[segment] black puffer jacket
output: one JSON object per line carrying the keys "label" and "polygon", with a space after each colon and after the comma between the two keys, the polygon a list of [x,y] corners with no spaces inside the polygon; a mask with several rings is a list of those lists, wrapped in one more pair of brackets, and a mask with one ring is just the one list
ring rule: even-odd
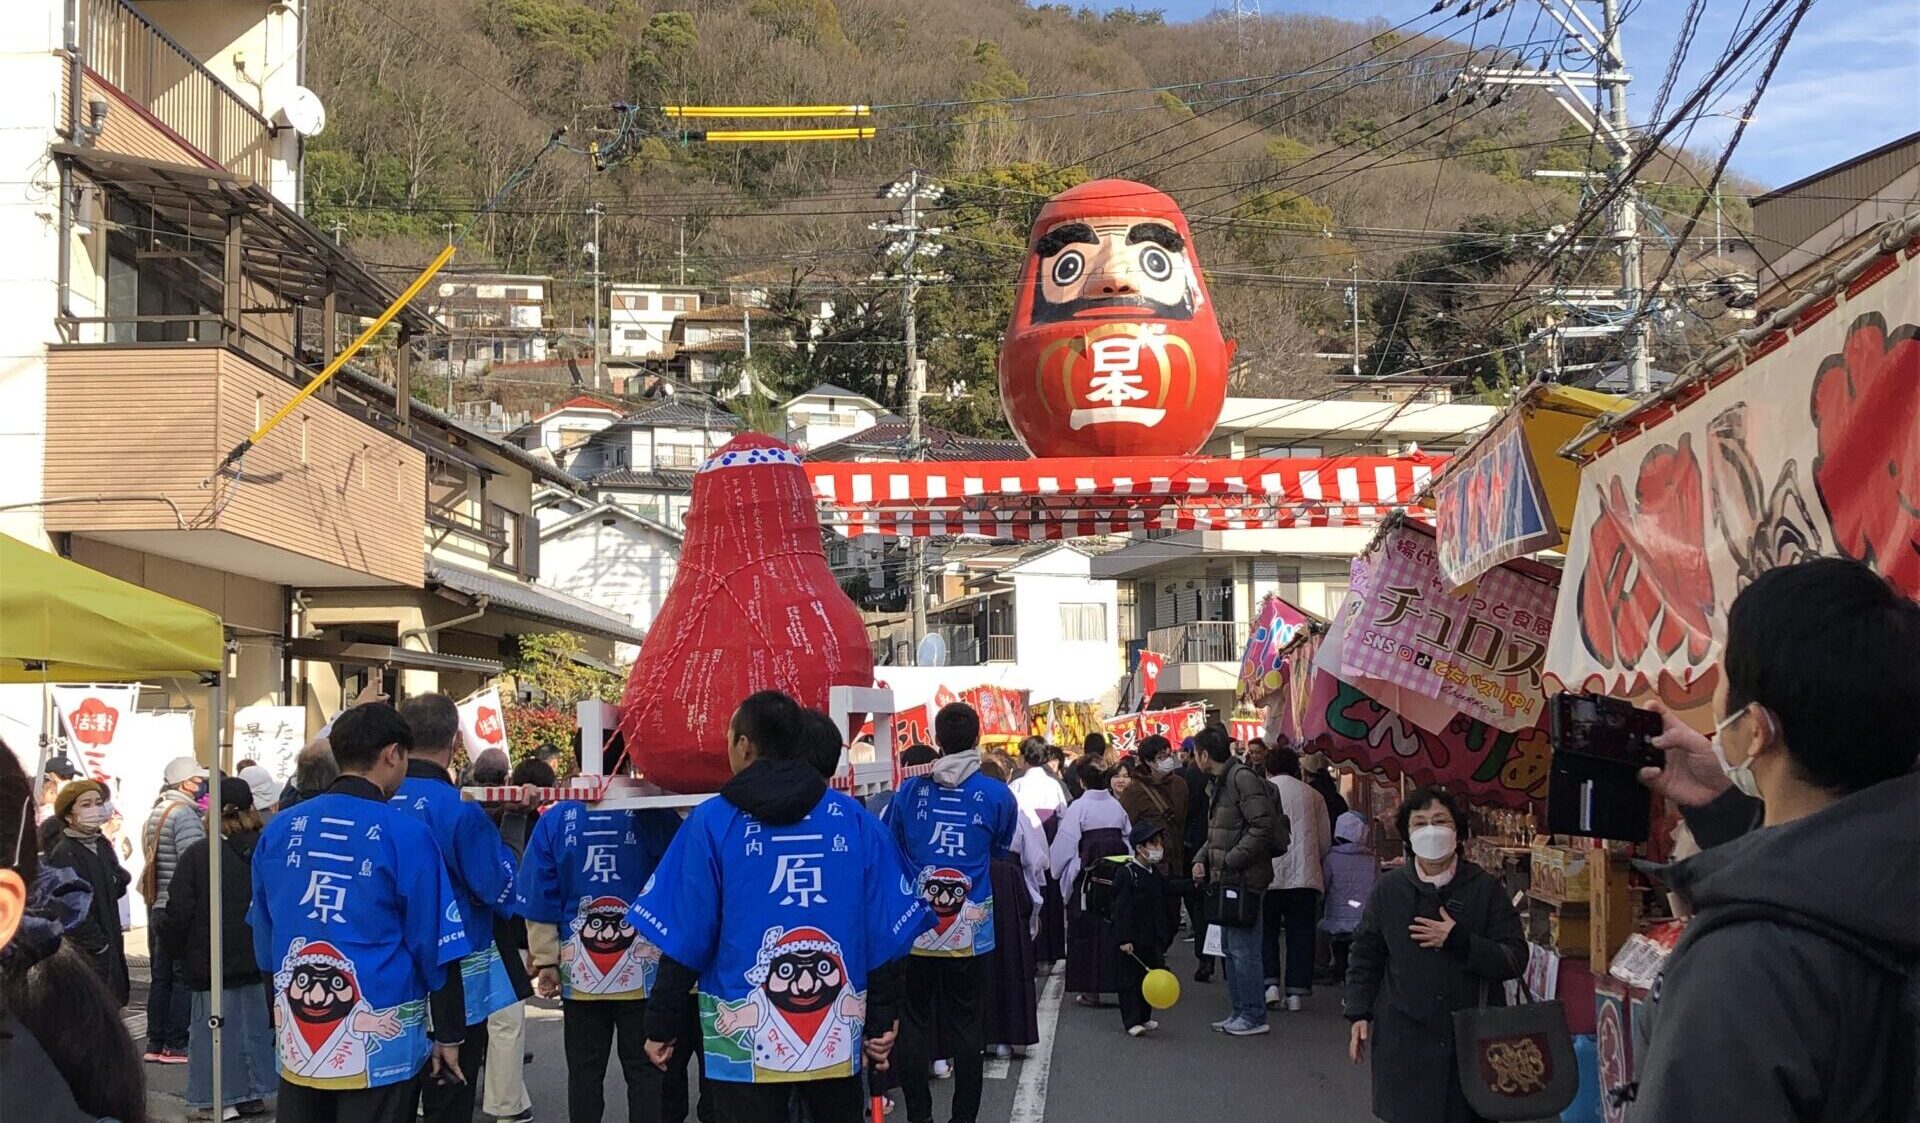
{"label": "black puffer jacket", "polygon": [[1669,887],[1692,903],[1696,914],[1652,990],[1647,1007],[1651,1041],[1637,1068],[1638,1094],[1627,1116],[1632,1123],[1668,1123],[1712,1119],[1757,1123],[1914,1119],[1916,1111],[1916,972],[1920,970],[1920,774],[1910,774],[1854,794],[1800,820],[1748,834],[1666,869]]}
{"label": "black puffer jacket", "polygon": [[1205,850],[1197,859],[1205,864],[1210,881],[1220,881],[1224,876],[1237,879],[1241,886],[1255,893],[1266,890],[1273,883],[1272,842],[1275,835],[1274,810],[1276,803],[1271,786],[1238,760],[1228,760],[1224,771],[1216,776],[1211,787],[1208,832]]}
{"label": "black puffer jacket", "polygon": [[[190,990],[211,991],[211,920],[209,912],[208,842],[204,837],[184,850],[174,876],[169,907],[160,914],[162,929],[169,946],[183,949],[184,973]],[[252,932],[245,918],[251,902],[251,857],[259,836],[258,832],[240,832],[223,840],[225,848],[221,855],[222,917],[222,985],[235,988],[260,982],[261,973],[254,959]]]}

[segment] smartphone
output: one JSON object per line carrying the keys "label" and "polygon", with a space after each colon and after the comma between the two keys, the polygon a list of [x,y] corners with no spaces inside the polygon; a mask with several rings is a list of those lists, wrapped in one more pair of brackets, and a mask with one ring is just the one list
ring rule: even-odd
{"label": "smartphone", "polygon": [[1550,704],[1550,737],[1554,752],[1597,758],[1637,768],[1663,766],[1664,754],[1650,743],[1663,729],[1663,718],[1656,712],[1635,707],[1625,701],[1601,695],[1578,693],[1561,693],[1552,697]]}

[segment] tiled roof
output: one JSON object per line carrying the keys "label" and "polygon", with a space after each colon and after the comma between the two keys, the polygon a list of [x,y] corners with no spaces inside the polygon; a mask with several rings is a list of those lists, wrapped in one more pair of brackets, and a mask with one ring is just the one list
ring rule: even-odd
{"label": "tiled roof", "polygon": [[557,590],[548,589],[430,559],[427,574],[429,581],[472,596],[486,597],[490,603],[504,611],[541,622],[556,624],[570,630],[623,642],[640,643],[645,639],[645,631],[635,626],[628,617]]}
{"label": "tiled roof", "polygon": [[[908,446],[908,424],[903,421],[884,421],[843,439],[829,443],[807,453],[806,459],[816,461],[853,461],[868,457],[905,458]],[[1012,461],[1030,459],[1029,453],[1019,442],[1012,440],[972,437],[922,425],[922,438],[926,445],[926,459],[933,461]]]}
{"label": "tiled roof", "polygon": [[593,488],[613,487],[618,488],[644,488],[684,492],[690,490],[695,472],[690,469],[657,469],[650,471],[641,471],[630,469],[618,469],[590,477],[587,482]]}
{"label": "tiled roof", "polygon": [[569,410],[590,410],[620,414],[625,412],[622,407],[584,395],[571,398],[533,419],[535,422],[542,421],[558,413]]}
{"label": "tiled roof", "polygon": [[672,396],[633,412],[610,426],[612,430],[665,427],[702,429],[731,432],[739,431],[743,425],[734,414],[711,402],[695,397]]}

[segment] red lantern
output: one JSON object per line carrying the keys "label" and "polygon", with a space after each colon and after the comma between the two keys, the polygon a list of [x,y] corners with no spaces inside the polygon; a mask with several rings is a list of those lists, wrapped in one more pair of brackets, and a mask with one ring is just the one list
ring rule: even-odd
{"label": "red lantern", "polygon": [[620,726],[629,755],[647,779],[670,791],[687,794],[716,791],[731,777],[725,738],[734,709],[747,695],[763,689],[782,690],[806,707],[827,710],[831,686],[873,686],[872,655],[860,613],[839,586],[827,562],[812,494],[799,457],[784,443],[759,434],[741,434],[716,453],[696,472],[678,571],[631,672],[621,709]]}
{"label": "red lantern", "polygon": [[1198,451],[1210,436],[1224,404],[1232,344],[1223,339],[1183,214],[1170,197],[1144,184],[1097,179],[1050,198],[1035,222],[999,364],[999,384],[1006,416],[1017,435],[1035,456],[1187,455]]}

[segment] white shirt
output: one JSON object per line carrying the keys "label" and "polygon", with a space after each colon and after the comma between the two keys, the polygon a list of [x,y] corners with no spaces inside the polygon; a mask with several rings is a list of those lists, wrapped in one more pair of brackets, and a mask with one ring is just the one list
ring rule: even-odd
{"label": "white shirt", "polygon": [[1058,815],[1067,808],[1069,802],[1064,785],[1043,768],[1030,768],[1008,783],[1013,793],[1022,816],[1036,827],[1043,827],[1042,812]]}
{"label": "white shirt", "polygon": [[1287,853],[1273,859],[1274,889],[1310,888],[1324,892],[1324,857],[1330,848],[1332,841],[1323,798],[1301,779],[1283,775],[1268,778],[1278,792],[1280,808],[1289,819],[1291,833]]}
{"label": "white shirt", "polygon": [[1095,789],[1086,792],[1069,806],[1061,818],[1061,824],[1051,847],[1051,866],[1062,887],[1070,889],[1080,868],[1079,844],[1084,832],[1104,828],[1119,828],[1124,839],[1131,834],[1130,819],[1121,804],[1107,790]]}

